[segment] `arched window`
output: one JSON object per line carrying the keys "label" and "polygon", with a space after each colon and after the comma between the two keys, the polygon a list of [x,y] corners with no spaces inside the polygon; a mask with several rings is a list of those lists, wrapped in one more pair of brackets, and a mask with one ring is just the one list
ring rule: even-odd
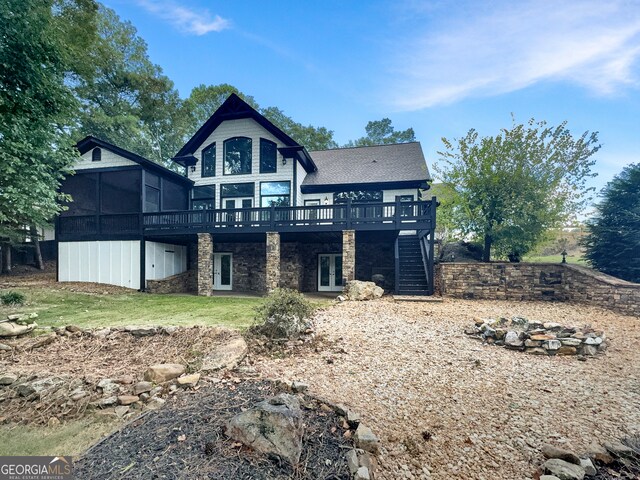
{"label": "arched window", "polygon": [[236,137],[225,140],[224,145],[224,175],[250,174],[252,170],[252,142],[251,138],[243,137]]}
{"label": "arched window", "polygon": [[92,161],[97,162],[97,161],[101,161],[101,149],[99,148],[94,148],[92,152]]}
{"label": "arched window", "polygon": [[216,154],[216,144],[214,143],[202,150],[202,162],[201,177],[211,177],[215,176]]}

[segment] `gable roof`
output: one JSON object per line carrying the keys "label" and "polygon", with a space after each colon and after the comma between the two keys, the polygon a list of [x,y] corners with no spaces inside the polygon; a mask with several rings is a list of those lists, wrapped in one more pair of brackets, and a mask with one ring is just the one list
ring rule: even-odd
{"label": "gable roof", "polygon": [[192,156],[198,148],[223,121],[247,118],[253,119],[287,147],[295,147],[292,151],[286,151],[293,156],[288,157],[281,151],[286,158],[296,158],[307,172],[312,172],[317,169],[312,159],[304,148],[279,128],[243,100],[233,92],[225,101],[186,143],[172,159],[178,163],[184,165],[196,159]]}
{"label": "gable roof", "polygon": [[97,138],[90,135],[77,142],[76,147],[79,151],[81,155],[97,147],[108,150],[122,157],[137,163],[147,169],[162,175],[192,186],[194,182],[186,177],[167,168],[159,164],[134,153]]}
{"label": "gable roof", "polygon": [[360,147],[342,148],[309,152],[318,166],[318,170],[307,175],[302,183],[302,193],[311,193],[355,188],[359,186],[366,185],[371,188],[379,188],[383,183],[385,188],[425,188],[426,183],[431,177],[419,142]]}

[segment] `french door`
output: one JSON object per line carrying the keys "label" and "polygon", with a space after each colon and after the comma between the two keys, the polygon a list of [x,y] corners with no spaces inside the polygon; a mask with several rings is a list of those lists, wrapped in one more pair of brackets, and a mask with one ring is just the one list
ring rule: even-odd
{"label": "french door", "polygon": [[[230,199],[224,199],[224,209],[248,209],[252,208],[253,204],[253,198],[232,198]],[[250,212],[246,211],[237,211],[236,213],[227,213],[227,222],[232,223],[246,223],[250,221]]]}
{"label": "french door", "polygon": [[342,269],[342,254],[320,254],[318,258],[318,291],[339,291],[343,290],[342,281],[343,274]]}
{"label": "french door", "polygon": [[213,274],[213,286],[214,290],[232,290],[233,264],[232,253],[214,253]]}

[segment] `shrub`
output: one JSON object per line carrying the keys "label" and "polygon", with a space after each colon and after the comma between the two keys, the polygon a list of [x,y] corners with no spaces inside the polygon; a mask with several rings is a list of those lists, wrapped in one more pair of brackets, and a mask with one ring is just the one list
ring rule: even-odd
{"label": "shrub", "polygon": [[264,335],[272,339],[282,339],[295,337],[308,328],[308,320],[311,316],[314,310],[312,303],[302,294],[294,290],[282,288],[278,288],[271,292],[266,298],[264,304],[256,308],[255,324],[253,328],[256,332]]}
{"label": "shrub", "polygon": [[20,305],[24,303],[26,299],[25,295],[19,292],[13,291],[9,291],[0,295],[0,303],[7,305]]}

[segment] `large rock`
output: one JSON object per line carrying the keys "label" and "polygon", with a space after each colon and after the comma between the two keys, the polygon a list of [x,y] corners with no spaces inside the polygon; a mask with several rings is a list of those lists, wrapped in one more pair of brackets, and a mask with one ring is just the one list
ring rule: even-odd
{"label": "large rock", "polygon": [[0,323],[0,337],[13,337],[25,334],[30,332],[34,330],[37,326],[36,322],[26,325],[20,325],[16,323],[10,321]]}
{"label": "large rock", "polygon": [[560,459],[565,461],[576,465],[580,465],[580,458],[574,453],[569,451],[549,444],[544,444],[541,449],[544,456],[548,459]]}
{"label": "large rock", "polygon": [[545,462],[543,466],[546,473],[557,476],[561,480],[583,480],[585,473],[585,469],[579,465],[577,465],[558,459],[550,459]]}
{"label": "large rock", "polygon": [[158,328],[154,326],[145,326],[131,325],[126,327],[125,325],[124,330],[132,335],[137,337],[150,336],[154,335],[158,332]]}
{"label": "large rock", "polygon": [[382,297],[384,290],[373,282],[369,282],[355,280],[348,282],[345,288],[345,295],[351,300],[360,301],[367,300],[371,300]]}
{"label": "large rock", "polygon": [[370,428],[367,427],[360,423],[356,430],[354,439],[357,447],[368,452],[373,453],[377,453],[379,446],[379,442],[378,438],[374,435]]}
{"label": "large rock", "polygon": [[163,383],[178,377],[185,373],[186,367],[181,364],[157,364],[149,367],[144,375],[144,380],[156,383]]}
{"label": "large rock", "polygon": [[293,466],[299,462],[302,449],[302,443],[303,429],[302,416],[298,399],[291,395],[283,393],[259,403],[252,408],[240,413],[228,421],[226,428],[226,433],[229,437],[265,454],[275,454],[289,461]]}
{"label": "large rock", "polygon": [[248,349],[246,342],[240,335],[232,338],[224,344],[217,347],[204,356],[201,370],[204,372],[213,371],[221,369],[233,369],[243,360],[247,353]]}
{"label": "large rock", "polygon": [[509,331],[505,336],[504,341],[505,345],[512,348],[521,348],[524,344],[523,337],[520,333],[513,331]]}

